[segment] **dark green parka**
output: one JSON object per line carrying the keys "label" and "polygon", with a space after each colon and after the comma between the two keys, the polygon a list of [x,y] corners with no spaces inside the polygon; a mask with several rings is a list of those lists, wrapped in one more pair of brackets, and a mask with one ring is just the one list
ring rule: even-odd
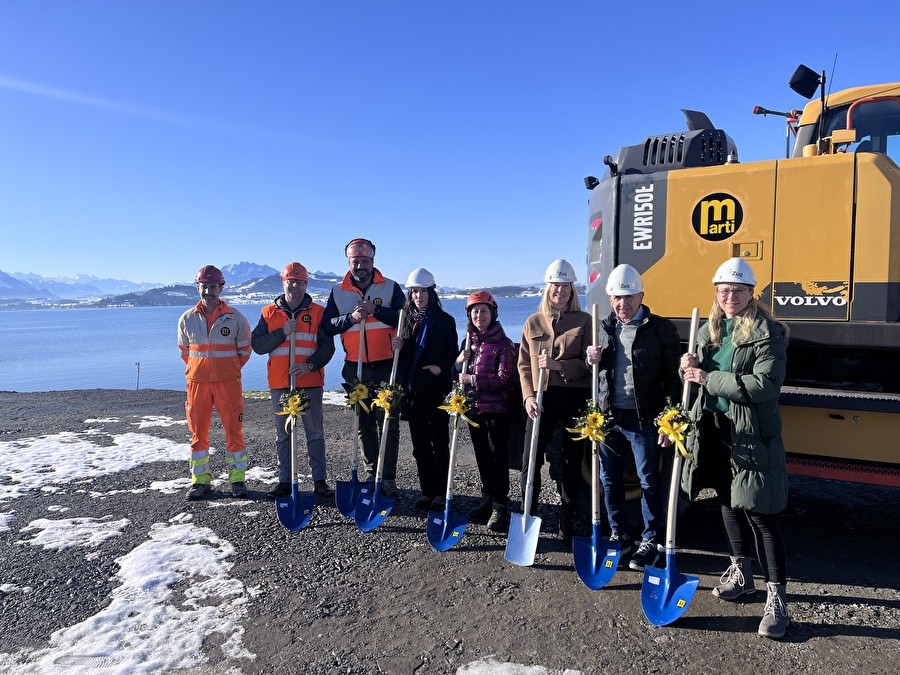
{"label": "dark green parka", "polygon": [[[778,401],[786,366],[786,337],[782,325],[758,315],[748,340],[735,346],[730,372],[710,371],[705,388],[708,393],[728,400],[733,442],[731,461],[732,472],[731,507],[767,514],[779,513],[784,510],[787,500],[787,477],[780,411]],[[703,465],[705,448],[696,426],[688,439],[688,449],[694,460],[686,462],[682,475],[682,487],[693,501],[703,486],[697,484],[697,469]],[[709,325],[705,324],[698,332],[697,352],[700,368],[707,370],[710,344]],[[692,419],[699,421],[703,408],[703,395],[695,397]]]}

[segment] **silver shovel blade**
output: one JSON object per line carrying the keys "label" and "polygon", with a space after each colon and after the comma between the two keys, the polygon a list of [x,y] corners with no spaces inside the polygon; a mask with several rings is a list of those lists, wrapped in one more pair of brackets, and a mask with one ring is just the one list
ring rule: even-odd
{"label": "silver shovel blade", "polygon": [[533,564],[539,537],[541,524],[541,517],[515,513],[510,518],[509,532],[505,554],[505,559],[514,564],[522,566],[529,566]]}

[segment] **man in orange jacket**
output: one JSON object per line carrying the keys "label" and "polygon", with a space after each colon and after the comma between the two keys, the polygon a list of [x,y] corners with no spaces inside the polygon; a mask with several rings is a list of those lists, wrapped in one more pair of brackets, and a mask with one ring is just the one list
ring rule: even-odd
{"label": "man in orange jacket", "polygon": [[223,273],[216,266],[206,265],[199,270],[195,279],[200,299],[197,305],[184,313],[178,322],[178,343],[182,359],[186,365],[187,394],[186,415],[189,428],[192,434],[190,463],[192,484],[186,496],[189,501],[201,499],[210,491],[211,475],[209,464],[209,435],[213,406],[217,410],[224,429],[226,448],[225,456],[232,496],[247,499],[245,477],[248,461],[242,429],[244,404],[240,371],[250,358],[251,351],[249,323],[243,315],[228,306],[220,297],[225,281]]}
{"label": "man in orange jacket", "polygon": [[[342,371],[344,381],[349,384],[356,384],[361,322],[365,322],[365,337],[362,370],[362,382],[367,383],[372,394],[381,383],[389,380],[393,357],[391,338],[396,336],[399,313],[405,302],[405,296],[399,284],[387,278],[374,266],[375,246],[368,239],[356,238],[345,246],[349,269],[342,281],[333,287],[325,307],[324,325],[327,335],[340,335],[346,358]],[[362,444],[367,480],[373,480],[377,466],[380,433],[383,433],[384,418],[373,406],[368,413],[360,410],[359,437]],[[395,419],[393,424],[388,424],[382,490],[387,496],[398,497],[395,483],[399,446],[399,423]]]}
{"label": "man in orange jacket", "polygon": [[[280,275],[284,292],[272,303],[263,307],[260,319],[252,334],[252,349],[259,354],[268,354],[267,373],[275,422],[276,448],[279,470],[279,484],[267,495],[272,499],[291,496],[291,451],[290,436],[285,427],[286,417],[278,414],[284,408],[280,398],[292,388],[303,389],[309,400],[309,407],[301,418],[306,438],[307,451],[316,497],[332,498],[335,492],[327,485],[323,409],[324,368],[335,352],[334,337],[325,334],[322,328],[323,306],[314,302],[306,291],[309,278],[308,270],[297,261],[285,266]],[[294,346],[294,363],[290,363],[290,346]]]}

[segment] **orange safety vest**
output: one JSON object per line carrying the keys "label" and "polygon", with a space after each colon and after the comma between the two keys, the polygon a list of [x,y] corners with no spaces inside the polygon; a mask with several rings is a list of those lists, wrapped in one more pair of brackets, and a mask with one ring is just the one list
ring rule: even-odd
{"label": "orange safety vest", "polygon": [[[313,302],[309,307],[296,314],[297,326],[291,337],[280,344],[276,349],[269,353],[267,365],[268,383],[270,389],[285,389],[290,387],[288,375],[290,352],[290,342],[294,344],[296,363],[305,363],[318,347],[317,336],[325,307]],[[283,327],[290,317],[273,302],[262,309],[262,315],[270,332]],[[318,369],[295,378],[296,388],[324,387],[324,369]]]}
{"label": "orange safety vest", "polygon": [[219,305],[207,321],[200,303],[180,316],[178,328],[178,344],[182,360],[186,363],[186,380],[197,382],[216,382],[232,380],[240,380],[242,368],[251,356],[251,335],[248,321],[241,313],[230,308],[223,300]]}
{"label": "orange safety vest", "polygon": [[[385,278],[376,268],[373,272],[373,282],[363,295],[362,291],[352,284],[349,272],[344,277],[341,283],[333,286],[332,295],[339,314],[350,314],[363,297],[378,306],[390,306],[396,282]],[[393,358],[393,350],[391,346],[391,340],[397,333],[396,329],[380,321],[374,316],[368,316],[365,325],[365,340],[364,363],[387,360]],[[359,348],[360,324],[356,324],[339,335],[346,355],[346,360],[354,363],[358,360]]]}

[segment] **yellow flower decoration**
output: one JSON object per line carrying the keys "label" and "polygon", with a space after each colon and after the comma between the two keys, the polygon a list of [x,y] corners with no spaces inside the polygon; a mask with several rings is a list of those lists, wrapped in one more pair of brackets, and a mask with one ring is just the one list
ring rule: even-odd
{"label": "yellow flower decoration", "polygon": [[285,429],[289,431],[300,417],[307,412],[309,405],[309,399],[304,390],[300,389],[293,389],[281,396],[280,401],[283,407],[282,411],[276,414],[286,416]]}
{"label": "yellow flower decoration", "polygon": [[443,405],[438,406],[438,409],[446,410],[449,414],[459,416],[471,426],[476,427],[480,426],[465,415],[470,408],[470,396],[459,388],[455,388],[446,398]]}
{"label": "yellow flower decoration", "polygon": [[396,384],[390,385],[383,382],[371,404],[380,408],[387,412],[387,417],[391,417],[391,414],[399,404],[399,401],[403,394],[402,388]]}
{"label": "yellow flower decoration", "polygon": [[575,428],[565,428],[568,432],[572,433],[575,441],[589,440],[594,444],[604,443],[607,434],[613,423],[613,418],[610,413],[601,411],[593,400],[588,400],[587,409],[584,414],[574,419]]}
{"label": "yellow flower decoration", "polygon": [[366,405],[365,400],[369,398],[369,391],[367,386],[363,383],[357,383],[353,390],[352,390],[347,394],[346,401],[347,405],[351,407],[356,404],[359,404],[366,413],[370,413],[370,408]]}
{"label": "yellow flower decoration", "polygon": [[677,451],[686,459],[690,459],[691,455],[684,446],[684,441],[692,426],[689,414],[685,412],[680,404],[674,404],[667,398],[668,406],[656,417],[655,422],[658,428],[658,433],[667,437],[675,446]]}

